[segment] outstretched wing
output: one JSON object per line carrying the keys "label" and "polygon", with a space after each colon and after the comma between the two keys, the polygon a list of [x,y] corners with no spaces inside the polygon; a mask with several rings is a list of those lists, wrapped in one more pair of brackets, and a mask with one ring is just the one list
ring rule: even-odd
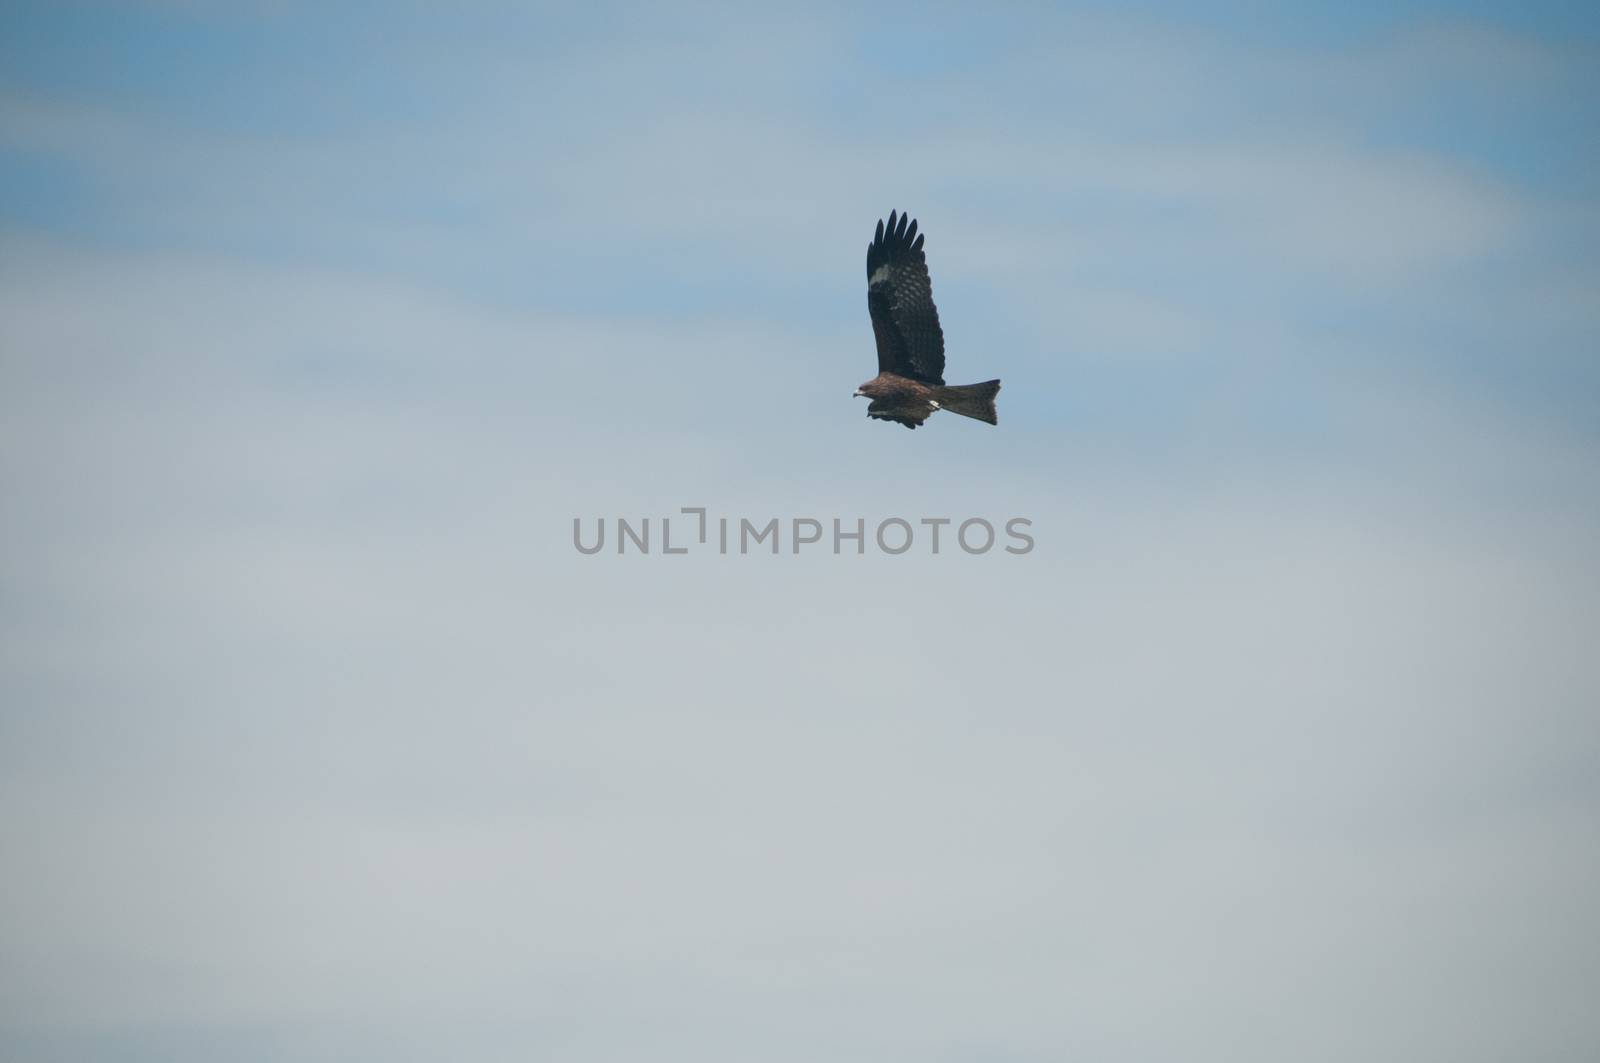
{"label": "outstretched wing", "polygon": [[923,249],[924,237],[917,234],[917,223],[892,211],[886,225],[880,219],[874,240],[867,252],[868,301],[877,347],[880,373],[889,372],[942,386],[945,359],[943,335],[931,293],[931,283]]}
{"label": "outstretched wing", "polygon": [[927,417],[934,411],[934,407],[926,406],[891,405],[874,399],[868,406],[868,418],[897,422],[913,430],[926,421]]}

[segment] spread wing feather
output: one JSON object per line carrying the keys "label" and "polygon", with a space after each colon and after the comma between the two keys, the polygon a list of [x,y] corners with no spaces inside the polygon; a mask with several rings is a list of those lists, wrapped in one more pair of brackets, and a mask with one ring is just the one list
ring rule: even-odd
{"label": "spread wing feather", "polygon": [[942,386],[945,360],[943,335],[931,293],[931,283],[923,247],[924,237],[917,234],[917,223],[892,210],[886,225],[881,219],[867,253],[868,301],[877,347],[880,372],[890,372]]}
{"label": "spread wing feather", "polygon": [[892,421],[914,429],[924,422],[933,411],[932,407],[894,406],[874,399],[868,406],[868,418]]}

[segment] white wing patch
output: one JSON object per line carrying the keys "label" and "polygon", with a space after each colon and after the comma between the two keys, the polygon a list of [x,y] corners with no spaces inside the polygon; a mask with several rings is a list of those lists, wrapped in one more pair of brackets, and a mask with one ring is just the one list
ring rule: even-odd
{"label": "white wing patch", "polygon": [[869,287],[880,282],[887,282],[890,276],[890,267],[887,265],[880,265],[872,274],[869,278]]}

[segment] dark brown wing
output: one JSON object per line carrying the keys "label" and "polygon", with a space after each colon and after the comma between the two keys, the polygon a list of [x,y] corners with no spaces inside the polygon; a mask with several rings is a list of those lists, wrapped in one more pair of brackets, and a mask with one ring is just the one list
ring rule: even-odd
{"label": "dark brown wing", "polygon": [[867,252],[868,300],[878,353],[879,371],[894,373],[942,386],[945,360],[943,335],[931,293],[931,283],[923,248],[924,237],[917,234],[917,223],[892,211],[886,224],[880,220],[874,240]]}
{"label": "dark brown wing", "polygon": [[913,430],[924,422],[934,411],[933,407],[921,405],[890,404],[877,399],[869,403],[868,410],[869,418],[891,421],[904,425]]}

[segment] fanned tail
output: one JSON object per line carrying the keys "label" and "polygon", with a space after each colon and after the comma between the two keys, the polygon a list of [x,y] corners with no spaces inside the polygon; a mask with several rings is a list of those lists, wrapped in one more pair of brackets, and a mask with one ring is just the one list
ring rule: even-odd
{"label": "fanned tail", "polygon": [[986,422],[992,425],[998,425],[995,398],[1002,384],[998,379],[985,382],[958,386],[946,386],[938,390],[938,400],[942,409]]}

